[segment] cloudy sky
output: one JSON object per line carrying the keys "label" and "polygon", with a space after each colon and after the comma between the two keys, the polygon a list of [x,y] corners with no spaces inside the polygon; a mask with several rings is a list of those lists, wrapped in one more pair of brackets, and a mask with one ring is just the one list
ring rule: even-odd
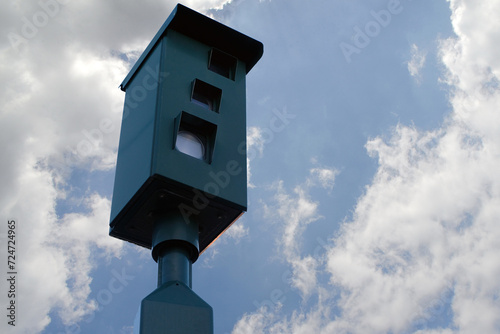
{"label": "cloudy sky", "polygon": [[[500,81],[500,0],[447,0],[188,0],[183,3],[264,43],[264,56],[247,77],[247,126],[249,169],[249,211],[196,261],[193,271],[193,290],[214,308],[215,333],[500,333]],[[124,97],[118,86],[177,3],[169,0],[119,1],[75,0],[5,0],[0,3],[0,221],[2,283],[1,292],[1,333],[131,333],[139,302],[155,288],[157,268],[148,251],[108,236],[110,206]],[[7,221],[16,221],[16,327],[7,325]],[[283,122],[280,128],[273,126],[281,114]]]}

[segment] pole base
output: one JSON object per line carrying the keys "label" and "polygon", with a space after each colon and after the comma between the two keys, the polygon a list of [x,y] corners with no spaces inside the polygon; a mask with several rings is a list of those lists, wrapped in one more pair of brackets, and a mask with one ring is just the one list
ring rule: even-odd
{"label": "pole base", "polygon": [[203,300],[186,285],[178,281],[171,281],[159,287],[142,300],[141,306],[138,314],[140,318],[139,331],[140,334],[189,334],[193,333],[202,334],[213,334],[213,312],[212,307]]}

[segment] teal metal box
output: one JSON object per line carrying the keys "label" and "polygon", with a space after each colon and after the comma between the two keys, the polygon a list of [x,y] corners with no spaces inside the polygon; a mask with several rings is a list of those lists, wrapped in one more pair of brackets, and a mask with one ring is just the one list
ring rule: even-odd
{"label": "teal metal box", "polygon": [[158,32],[121,85],[121,89],[126,92],[111,212],[110,235],[151,249],[152,221],[156,215],[173,210],[180,210],[187,223],[195,217],[200,223],[200,253],[206,248],[236,220],[247,208],[246,118],[246,75],[261,57],[263,52],[263,45],[257,41],[179,4]]}

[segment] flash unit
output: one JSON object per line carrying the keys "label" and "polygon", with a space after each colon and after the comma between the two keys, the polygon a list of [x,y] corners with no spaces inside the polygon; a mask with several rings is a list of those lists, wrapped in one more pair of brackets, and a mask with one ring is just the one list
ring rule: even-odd
{"label": "flash unit", "polygon": [[200,160],[203,160],[205,155],[205,148],[203,143],[198,136],[190,132],[186,131],[178,131],[175,147],[178,151]]}

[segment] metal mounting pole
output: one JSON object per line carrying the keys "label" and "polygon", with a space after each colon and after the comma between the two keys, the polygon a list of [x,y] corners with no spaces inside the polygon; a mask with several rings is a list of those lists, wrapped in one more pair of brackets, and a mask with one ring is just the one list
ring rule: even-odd
{"label": "metal mounting pole", "polygon": [[197,260],[199,253],[198,230],[199,232],[198,223],[195,219],[188,219],[179,212],[176,211],[160,215],[155,221],[153,232],[153,239],[152,255],[154,259],[158,264],[158,287],[171,281],[179,281],[192,288],[192,264]]}
{"label": "metal mounting pole", "polygon": [[199,253],[198,233],[199,225],[196,220],[185,217],[178,211],[174,211],[157,215],[153,228],[152,245],[152,256],[158,264],[158,288],[149,295],[143,299],[139,313],[140,317],[140,334],[185,334],[189,333],[208,334],[213,334],[213,310],[207,303],[192,291],[192,264],[197,260]]}
{"label": "metal mounting pole", "polygon": [[158,287],[171,281],[178,281],[183,283],[192,288],[192,264],[189,259],[189,255],[185,248],[181,247],[169,247],[161,250],[158,260]]}

